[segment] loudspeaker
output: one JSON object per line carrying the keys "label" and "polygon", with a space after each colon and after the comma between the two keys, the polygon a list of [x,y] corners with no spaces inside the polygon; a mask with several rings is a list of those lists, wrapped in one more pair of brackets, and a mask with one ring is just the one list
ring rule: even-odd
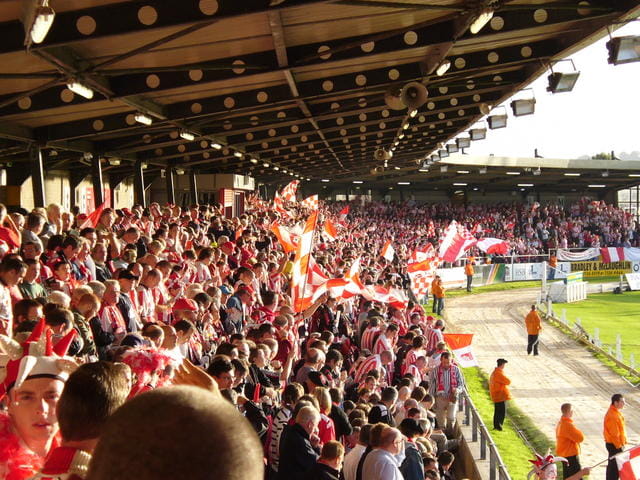
{"label": "loudspeaker", "polygon": [[398,86],[391,86],[385,93],[384,99],[387,106],[394,110],[403,110],[406,106],[401,99],[402,87]]}
{"label": "loudspeaker", "polygon": [[388,151],[382,148],[378,148],[374,153],[374,159],[378,161],[383,161],[388,160],[392,157],[391,156]]}
{"label": "loudspeaker", "polygon": [[400,97],[402,101],[408,108],[416,110],[426,103],[428,96],[427,88],[421,83],[417,82],[411,82],[403,87]]}

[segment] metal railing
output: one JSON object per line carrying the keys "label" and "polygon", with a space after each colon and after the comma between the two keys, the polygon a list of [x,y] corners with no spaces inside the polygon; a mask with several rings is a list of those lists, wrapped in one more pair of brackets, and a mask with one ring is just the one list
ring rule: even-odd
{"label": "metal railing", "polygon": [[478,411],[466,391],[462,391],[459,395],[458,410],[464,413],[463,424],[471,427],[471,442],[480,442],[480,460],[489,460],[489,480],[511,480],[509,473],[486,426],[482,420]]}

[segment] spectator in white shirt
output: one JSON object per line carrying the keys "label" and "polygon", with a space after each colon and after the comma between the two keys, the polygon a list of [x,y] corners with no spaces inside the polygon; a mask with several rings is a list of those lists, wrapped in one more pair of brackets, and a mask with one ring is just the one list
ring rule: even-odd
{"label": "spectator in white shirt", "polygon": [[396,456],[404,450],[404,442],[403,437],[399,430],[390,427],[384,429],[381,435],[379,447],[375,449],[369,454],[364,462],[362,475],[362,479],[371,480],[403,480],[402,472],[401,474]]}
{"label": "spectator in white shirt", "polygon": [[345,456],[343,467],[344,480],[356,480],[357,467],[360,460],[369,443],[370,433],[372,426],[371,424],[366,424],[361,427],[357,445]]}

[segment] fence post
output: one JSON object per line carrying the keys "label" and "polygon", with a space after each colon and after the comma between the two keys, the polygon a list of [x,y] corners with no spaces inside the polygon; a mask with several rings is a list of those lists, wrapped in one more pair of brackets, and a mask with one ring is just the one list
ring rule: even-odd
{"label": "fence post", "polygon": [[597,327],[595,327],[594,330],[594,342],[596,346],[600,346],[601,344],[599,335],[600,331],[601,330]]}
{"label": "fence post", "polygon": [[581,322],[581,320],[578,316],[575,321],[575,323],[578,327],[582,327]]}
{"label": "fence post", "polygon": [[568,322],[566,316],[566,309],[562,309],[561,312],[561,322],[566,326],[568,326]]}
{"label": "fence post", "polygon": [[490,475],[490,480],[496,480],[496,460],[493,449],[494,448],[490,449],[489,461]]}
{"label": "fence post", "polygon": [[487,447],[487,439],[484,431],[480,431],[480,459],[482,460],[486,460],[487,452],[486,453]]}
{"label": "fence post", "polygon": [[472,442],[476,442],[478,439],[478,421],[475,411],[474,413],[473,411],[471,421],[472,419]]}
{"label": "fence post", "polygon": [[630,353],[630,359],[629,361],[631,369],[635,370],[636,365],[635,364],[635,357],[634,353]]}
{"label": "fence post", "polygon": [[551,299],[547,299],[547,314],[548,316],[552,316],[553,314],[552,302]]}
{"label": "fence post", "polygon": [[616,358],[618,361],[622,361],[623,357],[621,349],[621,343],[622,343],[620,334],[616,334]]}

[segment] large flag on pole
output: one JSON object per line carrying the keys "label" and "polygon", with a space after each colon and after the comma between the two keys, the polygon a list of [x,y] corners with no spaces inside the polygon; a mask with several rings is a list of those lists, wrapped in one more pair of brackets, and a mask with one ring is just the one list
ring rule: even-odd
{"label": "large flag on pole", "polygon": [[298,244],[292,270],[291,291],[294,310],[297,312],[302,312],[311,305],[312,292],[309,296],[307,290],[308,277],[311,254],[313,246],[313,237],[318,213],[314,211],[308,218]]}
{"label": "large flag on pole", "polygon": [[392,262],[394,258],[395,254],[395,251],[392,245],[390,240],[387,240],[387,241],[383,247],[381,252],[381,256],[387,260],[388,262]]}
{"label": "large flag on pole", "polygon": [[477,239],[463,226],[461,226],[453,219],[447,228],[441,242],[438,256],[444,261],[453,263],[465,254],[463,253],[477,243]]}
{"label": "large flag on pole", "polygon": [[323,231],[323,235],[327,240],[331,242],[336,240],[337,236],[337,230],[335,225],[328,219],[326,219],[324,224]]}
{"label": "large flag on pole", "polygon": [[299,180],[294,180],[284,187],[281,192],[281,197],[285,200],[283,201],[294,203],[296,200],[296,194],[299,183]]}
{"label": "large flag on pole", "polygon": [[105,208],[106,204],[104,201],[97,209],[90,213],[82,224],[78,227],[78,231],[88,227],[95,228],[97,225],[101,215]]}
{"label": "large flag on pole", "polygon": [[347,215],[349,214],[349,207],[347,204],[339,213],[339,221],[341,224],[345,224]]}
{"label": "large flag on pole", "polygon": [[479,366],[471,348],[472,342],[473,334],[444,334],[444,340],[452,351],[458,364],[462,367],[466,368],[474,366]]}
{"label": "large flag on pole", "polygon": [[507,241],[495,238],[483,238],[477,242],[477,247],[484,252],[489,254],[493,254],[506,255],[509,250],[509,244]]}
{"label": "large flag on pole", "polygon": [[273,232],[276,237],[286,253],[289,253],[295,250],[299,242],[299,236],[295,234],[288,228],[280,225],[275,221],[270,227],[270,231]]}
{"label": "large flag on pole", "polygon": [[319,208],[319,203],[318,196],[317,194],[308,197],[300,202],[300,204],[302,207],[311,209],[316,210]]}
{"label": "large flag on pole", "polygon": [[615,457],[618,468],[620,480],[636,480],[640,479],[640,446],[637,446],[626,451],[616,455]]}

